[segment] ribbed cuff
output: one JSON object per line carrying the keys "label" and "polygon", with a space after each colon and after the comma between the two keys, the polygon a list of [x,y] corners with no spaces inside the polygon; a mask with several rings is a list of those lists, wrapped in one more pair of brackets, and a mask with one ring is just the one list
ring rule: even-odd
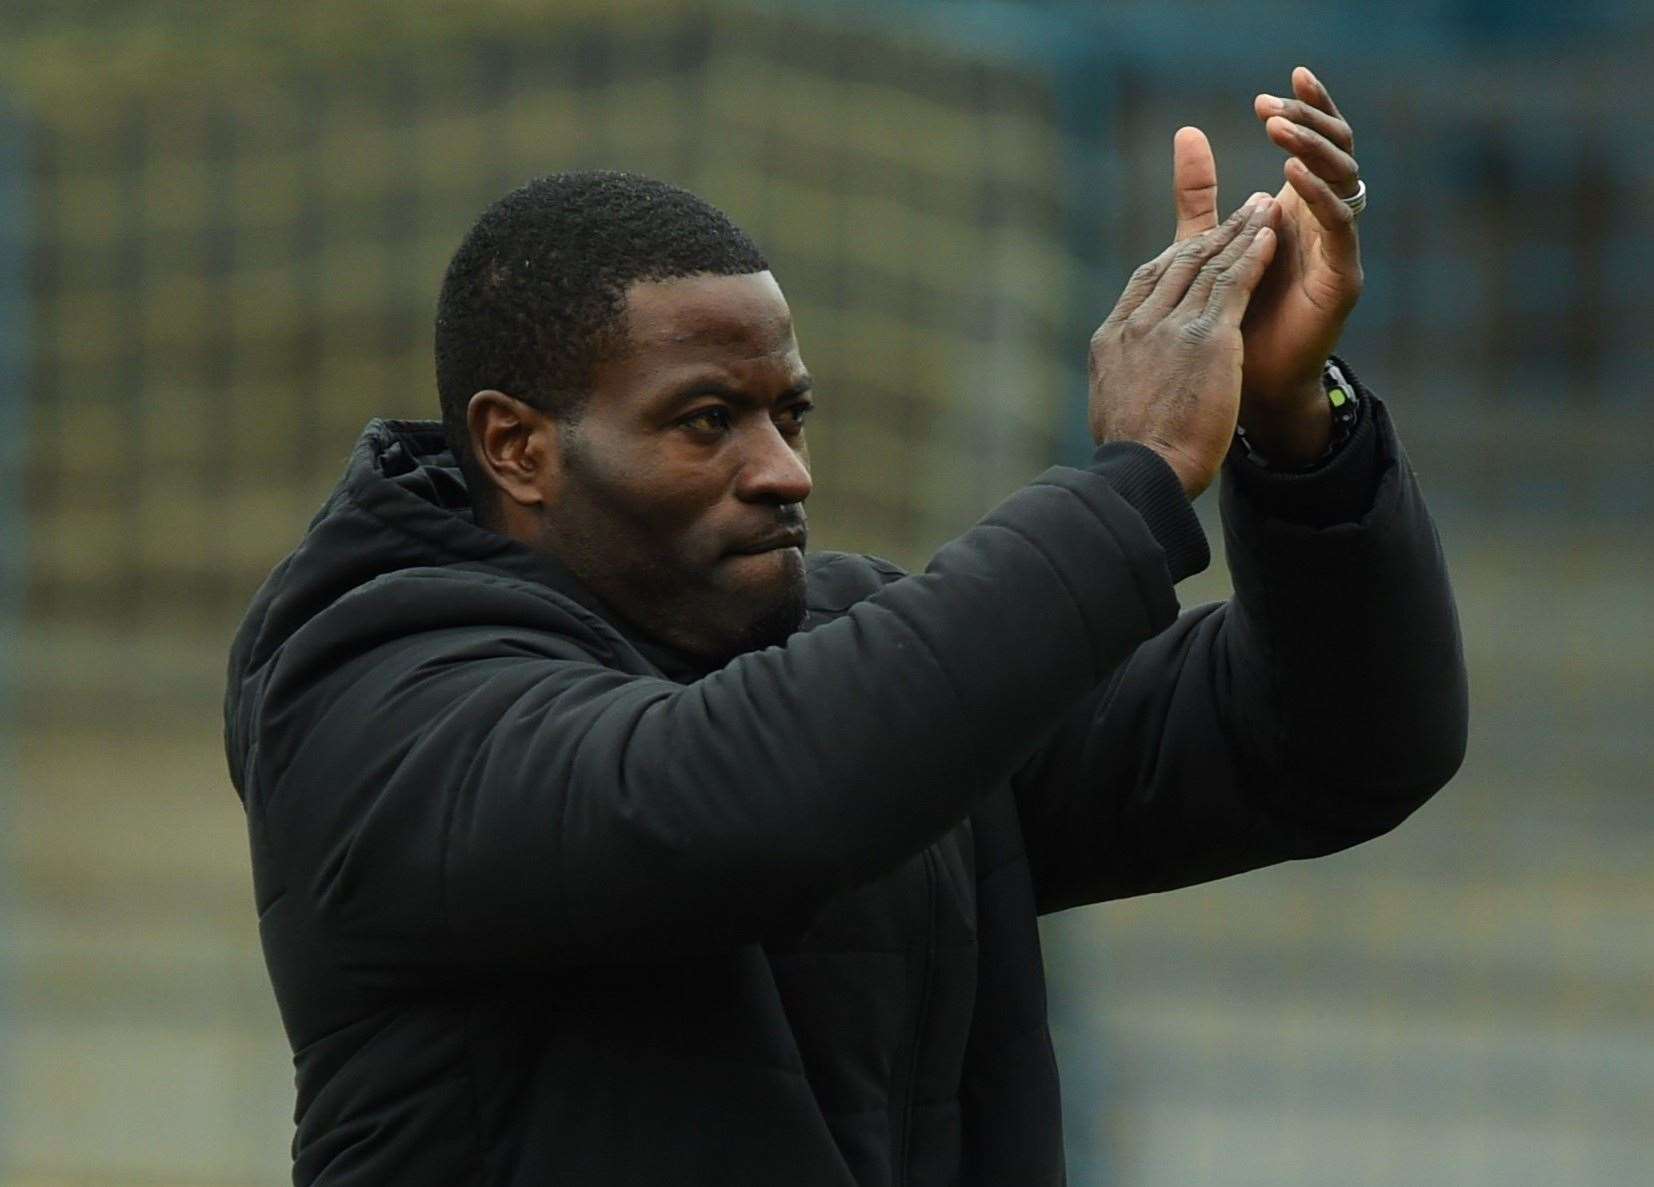
{"label": "ribbed cuff", "polygon": [[1205,569],[1212,559],[1204,531],[1172,467],[1150,448],[1136,442],[1113,442],[1099,446],[1088,469],[1107,480],[1112,488],[1140,514],[1164,554],[1172,584]]}
{"label": "ribbed cuff", "polygon": [[1233,489],[1266,516],[1317,528],[1358,520],[1371,507],[1381,473],[1379,442],[1374,413],[1375,398],[1341,359],[1337,364],[1354,385],[1359,400],[1356,427],[1330,458],[1312,468],[1301,470],[1279,470],[1261,466],[1247,459],[1238,446],[1232,450],[1224,465]]}

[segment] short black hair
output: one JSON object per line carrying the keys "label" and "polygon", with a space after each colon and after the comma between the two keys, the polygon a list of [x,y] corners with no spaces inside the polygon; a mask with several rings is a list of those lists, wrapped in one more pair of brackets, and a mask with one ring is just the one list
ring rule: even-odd
{"label": "short black hair", "polygon": [[438,303],[434,336],[436,377],[445,430],[480,515],[491,506],[492,492],[472,453],[466,421],[469,401],[478,390],[497,389],[572,423],[583,410],[593,367],[624,344],[625,293],[632,283],[701,275],[742,275],[769,270],[753,240],[718,209],[684,189],[646,176],[612,171],[570,171],[534,179],[490,205],[469,230],[447,268]]}

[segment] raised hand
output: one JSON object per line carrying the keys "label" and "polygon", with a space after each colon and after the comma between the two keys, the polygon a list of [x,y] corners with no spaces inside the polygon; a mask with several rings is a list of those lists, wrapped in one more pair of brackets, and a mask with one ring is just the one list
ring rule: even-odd
{"label": "raised hand", "polygon": [[[1363,278],[1355,219],[1344,199],[1357,193],[1359,167],[1353,155],[1353,133],[1323,84],[1304,66],[1291,74],[1292,97],[1256,96],[1254,110],[1272,141],[1290,154],[1284,165],[1285,185],[1278,194],[1280,243],[1273,263],[1253,295],[1242,329],[1245,349],[1241,419],[1255,448],[1274,461],[1309,461],[1325,450],[1331,420],[1319,381],[1321,371],[1361,293]],[[1197,128],[1182,128],[1174,138],[1174,192],[1180,240],[1203,233],[1217,223],[1217,175],[1208,139]]]}
{"label": "raised hand", "polygon": [[1277,202],[1264,195],[1233,214],[1223,224],[1173,245],[1134,272],[1114,309],[1092,338],[1089,352],[1091,432],[1096,442],[1135,441],[1150,447],[1171,465],[1191,500],[1211,484],[1231,444],[1241,395],[1242,355],[1241,323],[1249,302],[1276,249]]}

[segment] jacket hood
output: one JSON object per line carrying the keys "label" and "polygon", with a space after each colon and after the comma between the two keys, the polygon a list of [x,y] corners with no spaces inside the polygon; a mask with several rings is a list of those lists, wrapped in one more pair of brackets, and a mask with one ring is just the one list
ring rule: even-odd
{"label": "jacket hood", "polygon": [[226,745],[233,780],[240,794],[249,721],[264,676],[288,639],[346,594],[383,576],[414,567],[481,566],[550,587],[601,613],[601,608],[556,560],[475,524],[465,482],[439,421],[372,420],[355,445],[342,479],[308,527],[297,548],[274,569],[255,596],[231,646],[226,696]]}

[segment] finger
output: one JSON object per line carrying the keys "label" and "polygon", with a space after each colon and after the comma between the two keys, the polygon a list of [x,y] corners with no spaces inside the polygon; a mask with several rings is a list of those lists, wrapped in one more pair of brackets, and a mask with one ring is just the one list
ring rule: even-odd
{"label": "finger", "polygon": [[1275,143],[1304,162],[1318,176],[1327,181],[1338,194],[1347,198],[1356,194],[1359,166],[1355,159],[1318,132],[1280,117],[1273,117],[1266,123],[1266,131]]}
{"label": "finger", "polygon": [[1353,152],[1353,131],[1345,120],[1322,111],[1296,98],[1285,98],[1263,93],[1255,97],[1254,108],[1256,117],[1267,122],[1271,117],[1278,116],[1317,131],[1346,152]]}
{"label": "finger", "polygon": [[1208,139],[1199,128],[1183,127],[1174,135],[1173,156],[1173,178],[1174,200],[1177,219],[1175,239],[1181,241],[1210,230],[1218,225],[1218,194],[1215,161]]}
{"label": "finger", "polygon": [[1356,219],[1349,207],[1333,190],[1327,181],[1317,175],[1298,157],[1287,160],[1284,169],[1287,181],[1303,200],[1325,233],[1328,263],[1337,270],[1352,265],[1358,258]]}
{"label": "finger", "polygon": [[1272,230],[1277,217],[1278,208],[1272,200],[1266,200],[1250,208],[1251,212],[1240,230],[1224,249],[1211,257],[1200,268],[1179,305],[1180,309],[1194,316],[1206,309],[1213,288],[1221,277],[1246,253],[1259,231],[1267,228]]}
{"label": "finger", "polygon": [[1150,294],[1181,245],[1174,241],[1157,256],[1141,265],[1132,273],[1122,294],[1105,322],[1118,322],[1130,316]]}
{"label": "finger", "polygon": [[1246,249],[1212,285],[1205,314],[1220,325],[1239,326],[1253,293],[1273,258],[1279,239],[1271,226],[1259,226]]}
{"label": "finger", "polygon": [[1305,103],[1339,119],[1343,118],[1326,87],[1308,67],[1299,66],[1294,69],[1292,76],[1293,89],[1296,96]]}
{"label": "finger", "polygon": [[1244,207],[1235,212],[1219,226],[1203,234],[1179,243],[1152,291],[1133,315],[1133,321],[1155,322],[1164,318],[1182,299],[1202,266],[1225,247],[1245,225],[1252,208]]}

